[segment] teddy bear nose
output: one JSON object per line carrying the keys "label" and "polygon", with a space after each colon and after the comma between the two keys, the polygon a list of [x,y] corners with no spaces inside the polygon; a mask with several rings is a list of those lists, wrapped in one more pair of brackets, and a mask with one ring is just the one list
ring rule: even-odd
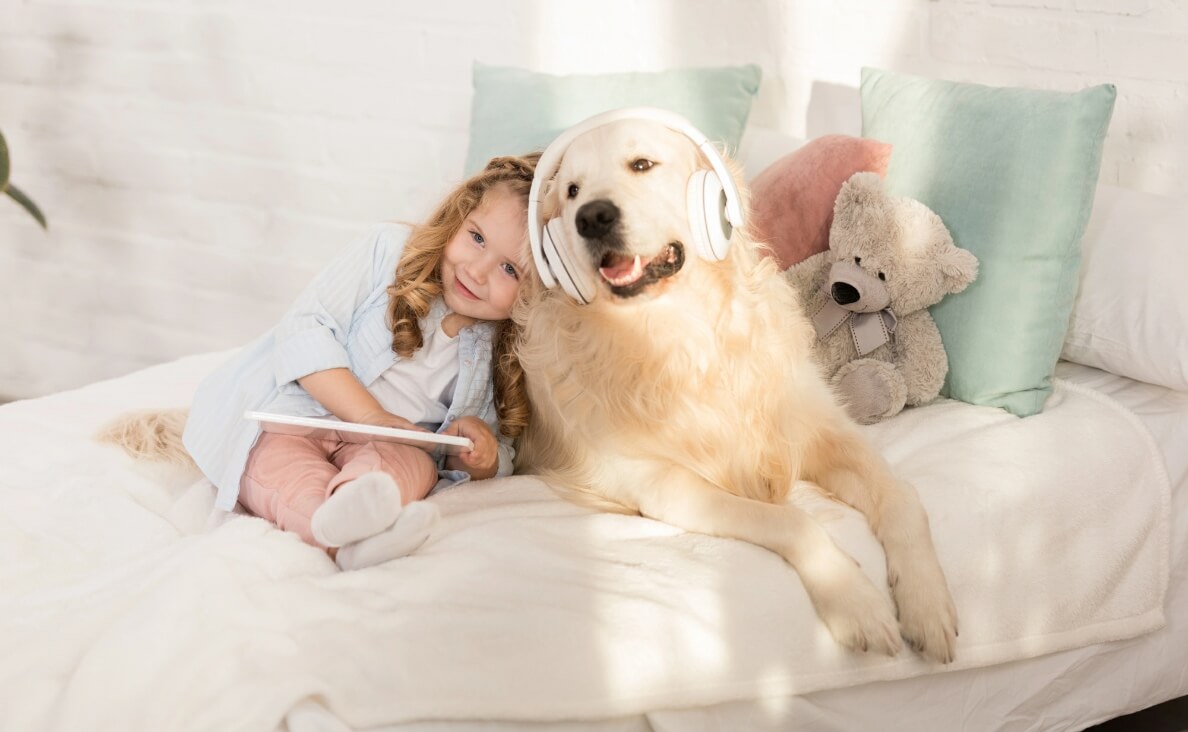
{"label": "teddy bear nose", "polygon": [[831,287],[831,296],[836,303],[843,306],[854,303],[861,299],[860,292],[853,286],[844,282],[835,282]]}

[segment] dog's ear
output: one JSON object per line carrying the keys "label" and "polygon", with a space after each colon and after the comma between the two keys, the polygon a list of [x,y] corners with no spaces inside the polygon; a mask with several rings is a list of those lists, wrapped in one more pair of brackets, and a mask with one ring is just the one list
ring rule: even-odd
{"label": "dog's ear", "polygon": [[542,184],[541,205],[541,211],[545,220],[552,218],[559,207],[558,200],[556,195],[558,178],[554,175]]}

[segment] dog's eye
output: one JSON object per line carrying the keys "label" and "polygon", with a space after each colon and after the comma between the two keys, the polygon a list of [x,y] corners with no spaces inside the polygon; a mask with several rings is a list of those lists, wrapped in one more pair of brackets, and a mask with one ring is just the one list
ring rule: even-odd
{"label": "dog's eye", "polygon": [[571,184],[568,188],[567,194],[569,199],[573,199],[577,197],[579,191],[579,187],[575,184]]}
{"label": "dog's eye", "polygon": [[854,260],[855,264],[859,264],[860,266],[861,261],[861,257],[854,257]]}
{"label": "dog's eye", "polygon": [[640,158],[633,161],[630,166],[634,172],[644,172],[652,168],[655,164],[654,162],[643,158]]}
{"label": "dog's eye", "polygon": [[877,273],[878,277],[881,280],[885,282],[886,278],[885,274],[881,271]]}

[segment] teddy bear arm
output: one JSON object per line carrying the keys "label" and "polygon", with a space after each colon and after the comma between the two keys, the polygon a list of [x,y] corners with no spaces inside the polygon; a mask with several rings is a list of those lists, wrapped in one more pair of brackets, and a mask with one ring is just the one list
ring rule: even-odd
{"label": "teddy bear arm", "polygon": [[948,368],[947,357],[939,331],[927,310],[921,310],[900,319],[896,330],[897,354],[895,362],[903,376],[907,390],[906,404],[915,406],[932,401],[939,393],[943,385]]}
{"label": "teddy bear arm", "polygon": [[859,358],[842,366],[832,380],[834,390],[848,415],[860,424],[872,424],[897,414],[905,407],[906,390],[902,375],[891,362],[870,358]]}

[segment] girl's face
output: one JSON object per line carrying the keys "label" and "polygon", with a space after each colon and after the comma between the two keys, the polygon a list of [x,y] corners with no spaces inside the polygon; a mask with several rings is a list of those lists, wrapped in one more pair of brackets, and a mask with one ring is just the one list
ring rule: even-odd
{"label": "girl's face", "polygon": [[508,319],[522,279],[528,272],[522,244],[526,236],[526,201],[501,185],[489,190],[444,249],[442,263],[443,297],[452,311],[476,319],[493,321]]}

